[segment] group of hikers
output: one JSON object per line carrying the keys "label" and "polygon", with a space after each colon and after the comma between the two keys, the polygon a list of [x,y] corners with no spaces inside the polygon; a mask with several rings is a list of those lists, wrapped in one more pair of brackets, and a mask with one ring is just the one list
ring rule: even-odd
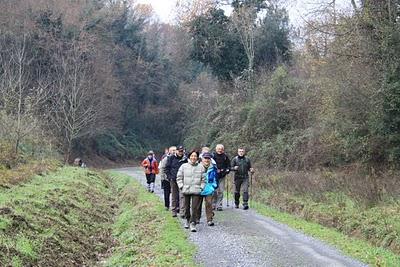
{"label": "group of hikers", "polygon": [[161,187],[164,193],[164,202],[166,210],[171,209],[173,218],[179,216],[185,220],[184,227],[193,232],[197,231],[196,226],[200,221],[203,201],[205,204],[205,211],[208,226],[214,226],[214,210],[222,211],[223,207],[223,197],[225,189],[226,177],[231,171],[234,172],[234,198],[235,208],[239,208],[240,200],[240,192],[243,191],[242,200],[242,205],[244,210],[249,209],[249,176],[254,173],[250,160],[245,154],[245,149],[241,147],[237,149],[237,154],[231,161],[228,157],[222,144],[218,144],[215,148],[215,152],[211,154],[209,146],[203,146],[200,151],[195,149],[186,152],[184,146],[172,146],[167,149],[161,159],[160,164],[156,159],[153,151],[149,151],[147,156],[141,163],[144,168],[147,182],[147,188],[149,192],[154,192],[155,179],[157,174],[161,174]]}

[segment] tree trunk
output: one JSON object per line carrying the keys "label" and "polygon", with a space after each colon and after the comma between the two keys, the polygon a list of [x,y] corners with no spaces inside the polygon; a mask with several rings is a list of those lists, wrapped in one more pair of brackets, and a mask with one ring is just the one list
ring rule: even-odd
{"label": "tree trunk", "polygon": [[68,141],[65,152],[64,156],[64,160],[65,164],[68,164],[70,159],[70,156],[72,148],[72,141]]}

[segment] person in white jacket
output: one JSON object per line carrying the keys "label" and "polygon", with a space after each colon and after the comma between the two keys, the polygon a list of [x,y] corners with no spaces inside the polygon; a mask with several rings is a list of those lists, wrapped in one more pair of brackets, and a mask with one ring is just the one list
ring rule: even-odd
{"label": "person in white jacket", "polygon": [[196,221],[200,220],[199,209],[201,202],[202,196],[200,195],[205,186],[205,181],[204,174],[205,170],[204,165],[198,162],[199,152],[193,149],[188,155],[189,159],[188,163],[185,163],[179,168],[176,181],[185,199],[184,204],[185,202],[185,219],[186,219],[184,227],[186,228],[190,228],[190,231],[195,232],[197,231],[196,226]]}

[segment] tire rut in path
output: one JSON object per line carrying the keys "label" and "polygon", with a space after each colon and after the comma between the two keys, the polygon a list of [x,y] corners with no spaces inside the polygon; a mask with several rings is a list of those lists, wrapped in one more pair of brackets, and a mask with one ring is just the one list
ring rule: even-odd
{"label": "tire rut in path", "polygon": [[[205,213],[203,208],[201,221],[197,228],[197,233],[189,233],[190,239],[197,247],[196,261],[203,266],[324,266],[368,266],[344,255],[338,250],[315,239],[307,236],[292,229],[287,226],[274,221],[266,217],[262,216],[251,210],[234,209],[232,203],[229,207],[224,206],[224,211],[217,211],[214,218],[215,226],[211,227],[207,226],[205,219]],[[141,168],[123,168],[116,171],[127,174],[135,178],[145,186],[146,180]],[[159,178],[156,182],[155,193],[163,200],[163,193],[161,188]]]}

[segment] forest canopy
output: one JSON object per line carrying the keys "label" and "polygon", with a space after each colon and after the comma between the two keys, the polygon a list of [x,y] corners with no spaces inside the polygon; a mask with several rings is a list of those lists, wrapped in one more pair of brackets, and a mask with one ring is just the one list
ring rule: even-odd
{"label": "forest canopy", "polygon": [[[50,150],[61,153],[66,161],[77,154],[96,155],[114,160],[134,158],[151,148],[161,151],[163,147],[180,143],[192,148],[204,144],[214,145],[221,142],[233,148],[239,144],[248,147],[253,155],[259,155],[269,167],[295,170],[341,166],[357,162],[370,165],[382,164],[396,168],[400,153],[399,93],[400,61],[399,1],[352,1],[352,9],[344,12],[335,8],[334,1],[316,1],[315,15],[296,30],[290,25],[287,8],[280,1],[180,1],[175,24],[159,22],[150,6],[127,1],[78,0],[74,1],[40,0],[14,1],[0,1],[0,77],[0,126],[1,148],[6,158],[14,158],[24,154],[40,156]],[[220,4],[231,5],[232,12],[228,15]]]}

